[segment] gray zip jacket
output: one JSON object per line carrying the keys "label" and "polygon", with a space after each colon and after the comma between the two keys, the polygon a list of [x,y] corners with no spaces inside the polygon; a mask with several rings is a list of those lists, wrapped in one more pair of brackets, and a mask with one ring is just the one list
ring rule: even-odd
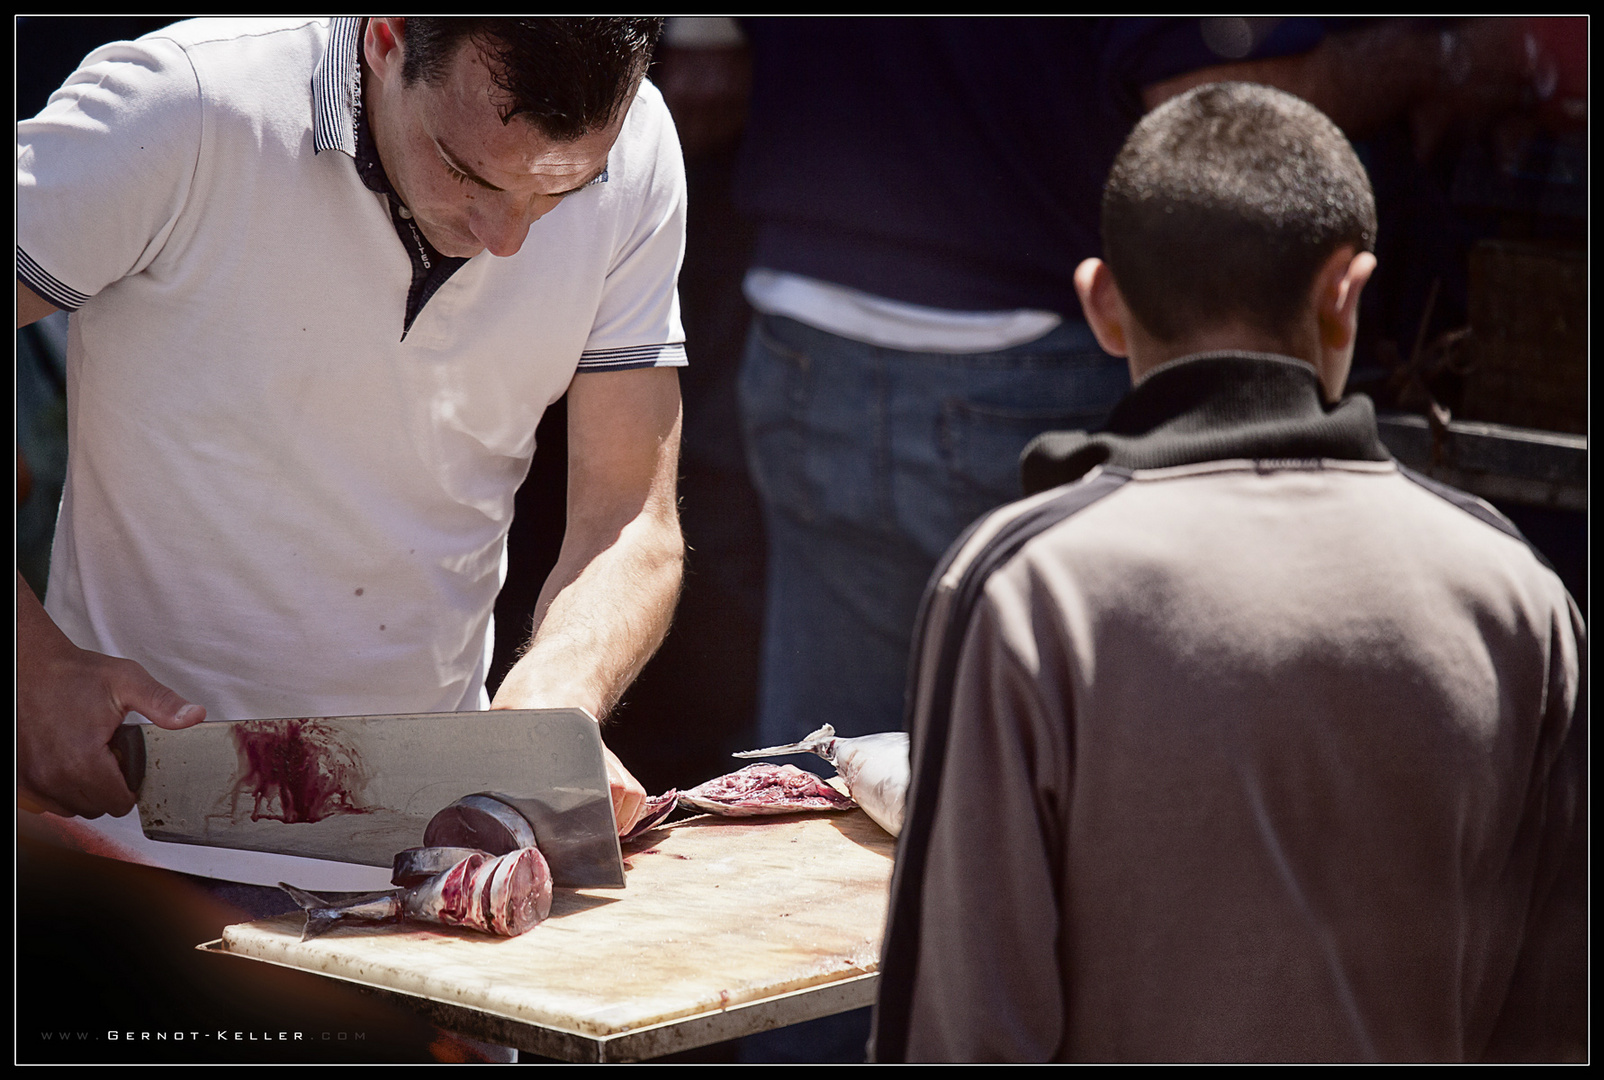
{"label": "gray zip jacket", "polygon": [[1578,610],[1553,572],[1492,507],[1398,468],[1380,445],[1367,398],[1324,407],[1312,368],[1282,356],[1213,354],[1176,360],[1151,374],[1116,410],[1105,434],[1050,436],[1027,457],[1026,476],[1045,491],[986,516],[951,551],[926,592],[910,686],[913,782],[895,873],[873,1040],[877,1060],[1228,1061],[1582,1059],[1585,1051],[1585,632]]}

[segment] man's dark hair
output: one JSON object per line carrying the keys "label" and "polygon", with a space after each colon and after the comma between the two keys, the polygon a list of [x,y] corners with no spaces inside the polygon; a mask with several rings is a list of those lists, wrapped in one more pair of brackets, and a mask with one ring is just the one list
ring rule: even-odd
{"label": "man's dark hair", "polygon": [[409,85],[420,80],[436,84],[446,76],[451,61],[465,42],[471,42],[486,60],[494,84],[507,95],[501,111],[504,124],[521,115],[554,139],[569,142],[609,123],[628,102],[632,87],[648,66],[664,20],[660,18],[601,18],[411,17],[405,22],[403,77]]}
{"label": "man's dark hair", "polygon": [[1307,302],[1316,275],[1331,254],[1346,244],[1367,252],[1375,248],[1376,214],[1370,182],[1350,143],[1332,121],[1308,102],[1270,87],[1245,83],[1215,83],[1196,88],[1156,108],[1135,127],[1117,157],[1104,190],[1102,209],[1103,256],[1133,316],[1162,343],[1235,319],[1279,336],[1291,330]]}

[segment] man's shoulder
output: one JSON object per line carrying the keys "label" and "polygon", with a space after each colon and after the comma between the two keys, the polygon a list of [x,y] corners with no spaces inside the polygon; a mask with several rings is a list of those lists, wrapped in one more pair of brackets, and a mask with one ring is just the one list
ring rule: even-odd
{"label": "man's shoulder", "polygon": [[1494,506],[1483,499],[1400,464],[1398,468],[1399,475],[1424,493],[1420,496],[1428,501],[1451,507],[1464,517],[1451,517],[1459,527],[1476,531],[1478,527],[1472,521],[1518,544],[1520,549],[1546,568],[1553,569],[1547,558],[1524,534],[1510,518]]}
{"label": "man's shoulder", "polygon": [[271,83],[279,79],[303,83],[325,48],[329,29],[325,20],[308,19],[210,18],[178,21],[130,41],[112,41],[92,51],[63,87],[71,100],[100,102],[117,111],[117,121],[107,127],[126,128],[134,116],[155,112],[192,112],[198,104],[223,101],[238,93],[252,99],[276,96]]}
{"label": "man's shoulder", "polygon": [[285,100],[280,85],[307,85],[311,73],[327,47],[330,20],[310,18],[214,18],[177,21],[134,41],[114,43],[102,50],[105,61],[160,69],[188,85],[192,94],[198,89],[201,101],[224,107],[237,96],[246,112],[259,112],[265,103]]}
{"label": "man's shoulder", "polygon": [[327,33],[329,20],[325,18],[210,17],[182,20],[146,35],[141,41],[164,40],[186,49],[210,45],[227,46],[275,40],[288,40],[300,35],[319,39]]}
{"label": "man's shoulder", "polygon": [[643,78],[629,110],[629,120],[638,123],[660,123],[669,118],[668,108],[661,92],[649,78]]}
{"label": "man's shoulder", "polygon": [[643,79],[629,110],[609,162],[609,182],[621,181],[632,188],[636,181],[646,184],[672,179],[679,186],[683,186],[683,165],[677,133],[672,118],[660,92],[649,80]]}

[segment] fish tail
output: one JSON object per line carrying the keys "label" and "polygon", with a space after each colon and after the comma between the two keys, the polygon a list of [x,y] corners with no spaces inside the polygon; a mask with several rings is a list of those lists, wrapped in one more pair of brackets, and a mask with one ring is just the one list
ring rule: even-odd
{"label": "fish tail", "polygon": [[784,745],[732,753],[735,758],[751,758],[801,753],[812,753],[827,757],[821,749],[827,740],[834,738],[835,732],[832,725],[826,723],[800,741]]}
{"label": "fish tail", "polygon": [[342,921],[341,916],[327,909],[307,910],[307,917],[300,940],[304,942],[321,935],[331,929]]}
{"label": "fish tail", "polygon": [[307,918],[301,940],[305,941],[324,933],[338,924],[347,920],[366,922],[387,922],[398,918],[401,912],[399,891],[365,894],[338,901],[331,901],[282,882],[279,887],[286,892],[305,910]]}
{"label": "fish tail", "polygon": [[309,911],[314,908],[327,907],[327,902],[322,898],[284,882],[279,882],[279,888],[284,891],[304,909]]}
{"label": "fish tail", "polygon": [[340,921],[339,915],[331,911],[327,901],[322,898],[281,881],[278,886],[289,895],[306,912],[306,920],[300,940],[304,942],[325,933]]}

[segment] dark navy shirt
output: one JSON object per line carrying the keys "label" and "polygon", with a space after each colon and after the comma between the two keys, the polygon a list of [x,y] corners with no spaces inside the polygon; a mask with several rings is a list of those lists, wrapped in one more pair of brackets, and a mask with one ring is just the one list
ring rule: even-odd
{"label": "dark navy shirt", "polygon": [[[893,300],[959,311],[1042,309],[1079,319],[1071,275],[1081,259],[1099,254],[1099,196],[1113,157],[1141,113],[1142,86],[1232,58],[1209,48],[1204,20],[1040,18],[806,19],[761,18],[742,21],[755,61],[751,111],[737,179],[737,206],[759,225],[753,264],[833,282]],[[1255,20],[1252,57],[1302,51],[1318,43],[1322,30],[1316,20]]]}

